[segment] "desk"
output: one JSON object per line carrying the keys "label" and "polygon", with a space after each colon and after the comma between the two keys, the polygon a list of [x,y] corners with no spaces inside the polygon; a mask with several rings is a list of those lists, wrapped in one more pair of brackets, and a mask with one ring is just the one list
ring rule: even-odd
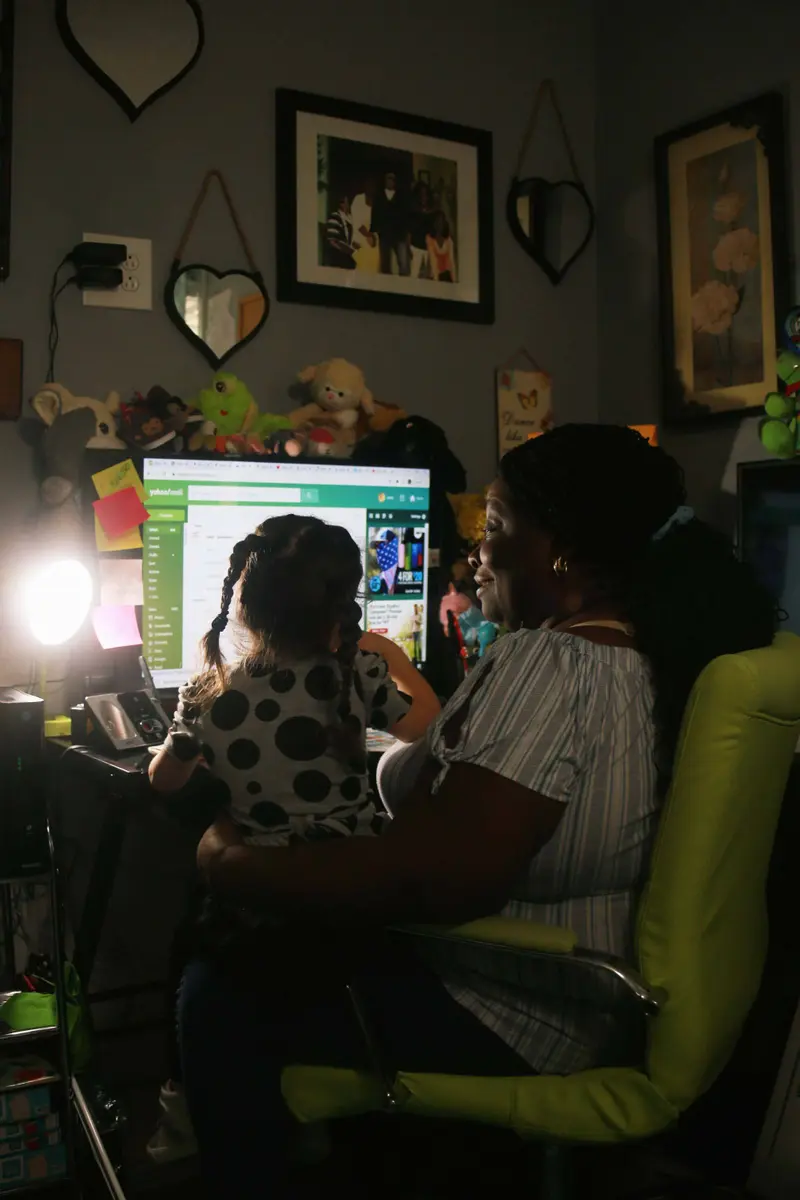
{"label": "desk", "polygon": [[115,989],[110,993],[91,994],[91,980],[122,852],[128,820],[133,808],[152,807],[154,799],[145,773],[149,756],[137,753],[114,759],[82,746],[70,746],[67,742],[53,739],[47,743],[52,757],[57,756],[57,763],[51,763],[52,793],[54,797],[54,816],[59,826],[61,807],[73,786],[86,781],[102,791],[104,803],[98,842],[93,858],[86,892],[74,933],[73,961],[88,1001],[121,997],[163,985],[134,985],[130,988]]}

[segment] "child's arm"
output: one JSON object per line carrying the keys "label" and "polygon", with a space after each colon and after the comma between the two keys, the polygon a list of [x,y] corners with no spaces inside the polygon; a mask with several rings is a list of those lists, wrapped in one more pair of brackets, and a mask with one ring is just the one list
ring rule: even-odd
{"label": "child's arm", "polygon": [[423,736],[428,727],[440,712],[440,704],[433,690],[397,644],[376,634],[365,633],[358,644],[362,651],[379,655],[385,664],[388,677],[398,690],[411,700],[411,706],[389,727],[389,732],[401,741],[412,742]]}
{"label": "child's arm", "polygon": [[148,775],[152,788],[163,795],[178,791],[186,785],[195,769],[202,760],[200,744],[190,733],[171,732],[165,745],[151,761],[148,768]]}
{"label": "child's arm", "polygon": [[186,785],[195,769],[202,760],[202,715],[197,705],[193,703],[192,691],[194,680],[181,690],[177,707],[163,748],[152,759],[148,768],[148,775],[152,788],[163,795],[178,791]]}

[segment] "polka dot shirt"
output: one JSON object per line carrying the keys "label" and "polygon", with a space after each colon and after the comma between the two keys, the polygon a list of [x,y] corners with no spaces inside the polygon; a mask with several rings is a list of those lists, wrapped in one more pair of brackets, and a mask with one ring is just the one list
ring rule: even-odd
{"label": "polka dot shirt", "polygon": [[338,712],[342,674],[334,655],[321,656],[249,674],[240,666],[231,671],[228,687],[205,712],[192,703],[192,683],[182,690],[167,745],[173,733],[187,732],[200,739],[208,766],[230,793],[230,813],[247,834],[248,843],[283,846],[296,837],[306,839],[379,833],[381,823],[369,787],[366,752],[366,728],[389,729],[408,711],[409,702],[390,680],[383,657],[358,651],[354,664],[348,725],[353,734],[353,748],[339,749],[334,738],[341,724]]}

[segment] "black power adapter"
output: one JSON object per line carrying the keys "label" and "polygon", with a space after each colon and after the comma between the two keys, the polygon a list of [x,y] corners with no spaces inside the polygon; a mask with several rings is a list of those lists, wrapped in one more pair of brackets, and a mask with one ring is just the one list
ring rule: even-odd
{"label": "black power adapter", "polygon": [[[76,245],[67,258],[80,270],[86,268],[110,268],[119,267],[126,261],[128,254],[127,247],[123,244],[86,241]],[[117,286],[121,280],[111,286]],[[104,284],[94,286],[109,286]]]}
{"label": "black power adapter", "polygon": [[120,267],[89,265],[85,266],[79,266],[75,277],[75,281],[79,289],[114,289],[120,287],[123,281],[123,272]]}

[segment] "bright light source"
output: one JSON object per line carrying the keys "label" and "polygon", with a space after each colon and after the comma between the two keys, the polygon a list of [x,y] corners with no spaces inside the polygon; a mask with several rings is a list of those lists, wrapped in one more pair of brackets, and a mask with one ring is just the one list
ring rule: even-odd
{"label": "bright light source", "polygon": [[34,572],[28,579],[24,588],[24,598],[26,617],[34,637],[43,645],[59,645],[69,640],[82,625],[91,607],[93,590],[91,575],[85,566],[76,560],[63,560],[50,563]]}

